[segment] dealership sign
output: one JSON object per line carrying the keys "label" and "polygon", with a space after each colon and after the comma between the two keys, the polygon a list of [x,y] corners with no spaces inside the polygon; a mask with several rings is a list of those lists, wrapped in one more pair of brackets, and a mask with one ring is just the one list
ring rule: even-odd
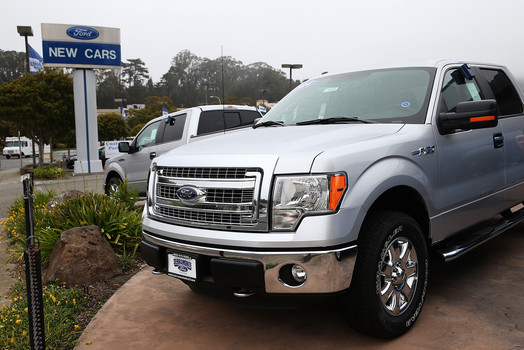
{"label": "dealership sign", "polygon": [[96,68],[108,68],[121,66],[120,34],[120,29],[114,28],[75,25],[53,24],[42,24],[43,54],[44,66],[53,67]]}

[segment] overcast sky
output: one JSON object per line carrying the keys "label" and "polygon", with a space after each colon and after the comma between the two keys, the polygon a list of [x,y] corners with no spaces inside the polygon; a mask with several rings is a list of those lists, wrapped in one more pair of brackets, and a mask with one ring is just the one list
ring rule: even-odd
{"label": "overcast sky", "polygon": [[303,80],[316,76],[325,71],[336,72],[370,64],[445,58],[470,60],[505,64],[524,82],[523,32],[524,0],[500,0],[496,1],[478,0],[315,0],[270,0],[254,2],[246,0],[151,0],[147,1],[129,0],[87,0],[83,1],[57,0],[1,0],[0,49],[24,51],[24,39],[17,34],[16,25],[28,25],[33,27],[34,37],[29,37],[29,43],[42,55],[41,23],[56,23],[121,28],[122,59],[141,58],[145,63],[155,83],[168,71],[173,57],[184,48],[198,56],[213,59],[220,57],[222,45],[224,55],[242,61],[245,65],[256,62],[264,62],[280,70],[281,63],[302,63],[304,68],[293,72],[293,78]]}

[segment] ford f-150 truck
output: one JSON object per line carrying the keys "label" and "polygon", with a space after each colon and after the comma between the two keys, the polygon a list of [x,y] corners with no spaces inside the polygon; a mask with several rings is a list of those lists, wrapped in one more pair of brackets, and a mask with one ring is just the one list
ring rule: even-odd
{"label": "ford f-150 truck", "polygon": [[261,114],[254,107],[235,105],[207,105],[188,108],[153,119],[144,126],[130,144],[126,141],[118,143],[118,150],[123,154],[110,158],[105,165],[105,176],[104,189],[107,194],[118,190],[120,184],[127,180],[128,185],[136,189],[141,197],[145,197],[150,164],[152,159],[172,149],[191,142],[232,132],[243,128],[252,126],[256,119],[261,118]]}
{"label": "ford f-150 truck", "polygon": [[249,130],[184,146],[155,159],[150,169],[147,200],[143,220],[142,254],[156,272],[163,272],[182,280],[196,292],[234,298],[261,298],[275,296],[339,296],[353,326],[362,332],[381,337],[397,337],[412,327],[420,313],[425,299],[430,268],[429,256],[434,254],[446,261],[454,259],[523,220],[524,181],[524,129],[523,94],[510,72],[504,66],[461,62],[438,61],[414,65],[387,67],[321,76],[304,82],[292,91]]}

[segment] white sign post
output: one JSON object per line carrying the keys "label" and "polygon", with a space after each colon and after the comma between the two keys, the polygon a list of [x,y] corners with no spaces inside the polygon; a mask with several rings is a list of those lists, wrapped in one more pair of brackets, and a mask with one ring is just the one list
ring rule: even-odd
{"label": "white sign post", "polygon": [[42,24],[43,52],[44,67],[63,67],[76,68],[73,73],[77,159],[74,165],[74,173],[94,173],[103,171],[101,161],[98,155],[98,141],[96,95],[96,80],[93,68],[112,68],[121,66],[120,41],[120,29],[113,28],[58,24]]}

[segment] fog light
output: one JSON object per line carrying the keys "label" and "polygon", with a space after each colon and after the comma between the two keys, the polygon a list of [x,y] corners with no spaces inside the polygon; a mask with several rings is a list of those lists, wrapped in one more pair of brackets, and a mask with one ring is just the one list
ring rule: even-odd
{"label": "fog light", "polygon": [[307,278],[307,274],[305,270],[302,266],[296,264],[292,266],[291,272],[294,279],[297,283],[301,284],[305,282]]}

